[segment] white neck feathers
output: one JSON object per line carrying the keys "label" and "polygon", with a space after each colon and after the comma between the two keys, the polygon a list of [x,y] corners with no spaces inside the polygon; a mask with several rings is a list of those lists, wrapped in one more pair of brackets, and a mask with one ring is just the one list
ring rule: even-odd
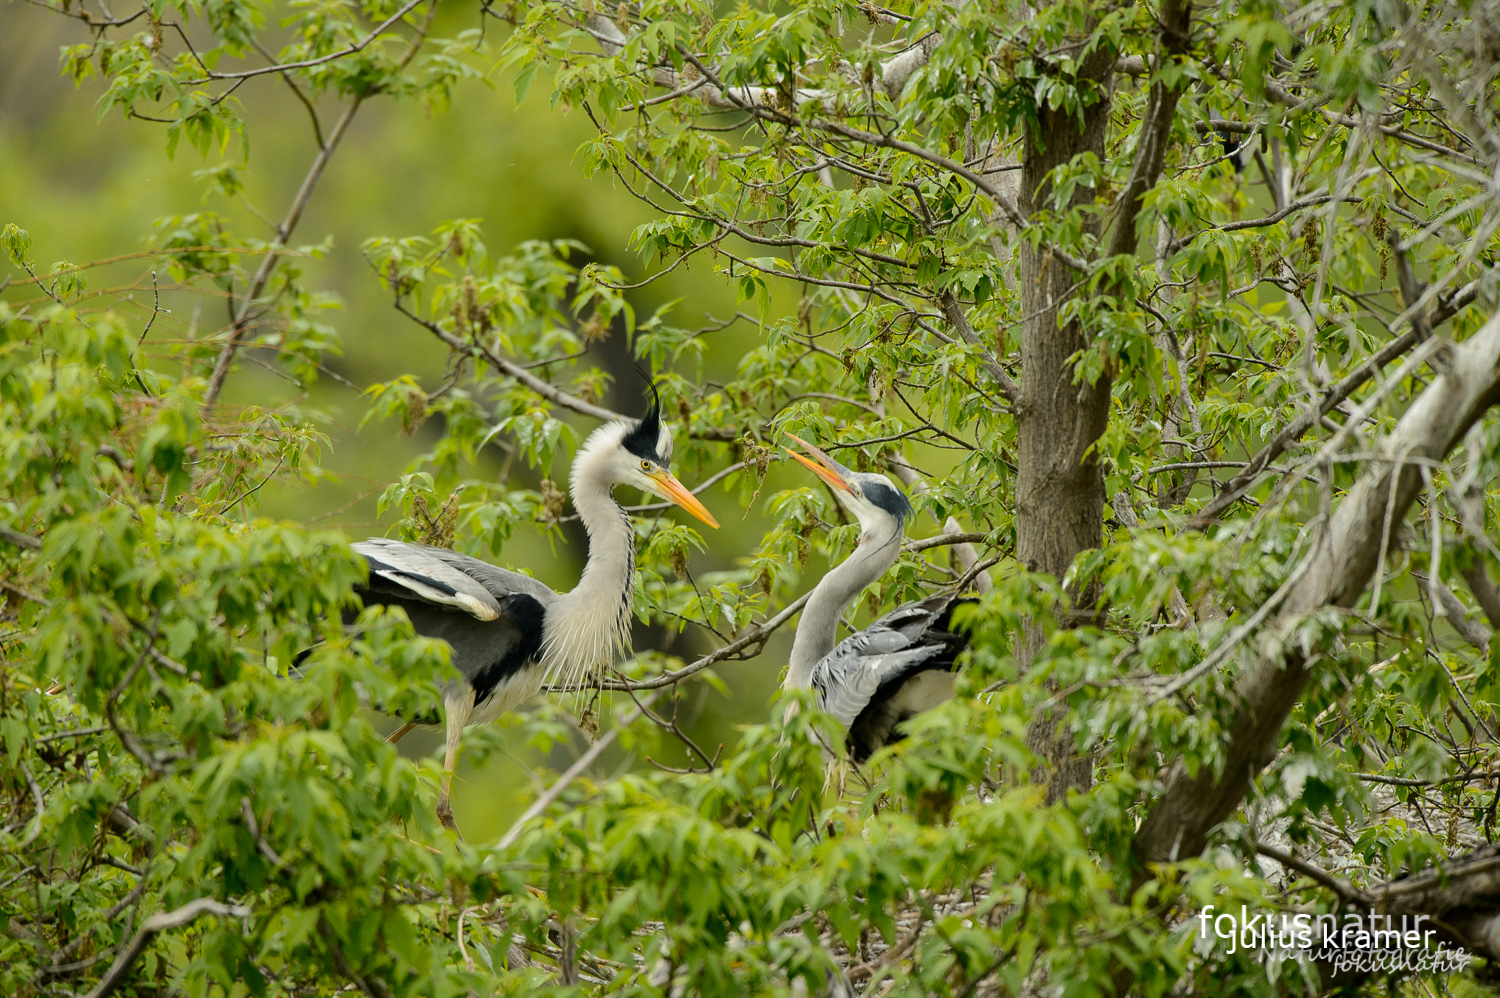
{"label": "white neck feathers", "polygon": [[783,684],[785,688],[808,687],[811,683],[815,667],[836,645],[838,623],[845,610],[866,587],[880,578],[898,557],[903,532],[900,521],[862,533],[855,550],[847,559],[826,574],[815,588],[801,615],[789,661],[789,669]]}
{"label": "white neck feathers", "polygon": [[611,495],[615,483],[609,473],[627,426],[613,422],[593,432],[580,449],[571,470],[570,487],[573,503],[589,537],[588,558],[577,587],[561,595],[548,607],[542,658],[548,681],[572,685],[607,667],[628,645],[635,572],[633,530],[628,515]]}

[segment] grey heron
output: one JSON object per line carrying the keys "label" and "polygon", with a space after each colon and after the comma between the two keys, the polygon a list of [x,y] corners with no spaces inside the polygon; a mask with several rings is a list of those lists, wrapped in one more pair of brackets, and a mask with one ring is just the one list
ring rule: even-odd
{"label": "grey heron", "polygon": [[848,747],[855,761],[862,761],[882,746],[901,737],[894,729],[907,719],[952,697],[954,659],[967,644],[967,636],[952,632],[952,615],[956,606],[976,601],[948,593],[903,605],[879,618],[870,626],[837,643],[837,626],[844,611],[866,587],[880,578],[896,560],[911,507],[905,495],[883,475],[854,472],[812,445],[789,433],[813,458],[785,449],[830,486],[837,499],[857,520],[862,531],[854,552],[820,580],[806,604],[797,628],[783,688],[813,688],[819,708],[832,714],[848,728]]}
{"label": "grey heron", "polygon": [[[579,582],[571,591],[559,593],[532,578],[444,548],[389,539],[370,539],[351,546],[368,561],[369,582],[356,590],[366,606],[377,604],[403,608],[417,634],[446,641],[452,649],[451,661],[464,680],[443,687],[443,716],[446,732],[444,779],[436,811],[445,826],[456,831],[450,804],[451,783],[462,730],[467,726],[491,722],[537,692],[547,682],[575,683],[606,668],[628,645],[635,570],[634,537],[629,515],[613,498],[616,486],[631,485],[672,502],[714,528],[719,525],[712,515],[669,471],[673,441],[653,392],[653,401],[640,422],[613,421],[593,431],[578,451],[570,473],[571,498],[588,535],[588,557]],[[399,737],[417,722],[407,722],[391,739]]]}

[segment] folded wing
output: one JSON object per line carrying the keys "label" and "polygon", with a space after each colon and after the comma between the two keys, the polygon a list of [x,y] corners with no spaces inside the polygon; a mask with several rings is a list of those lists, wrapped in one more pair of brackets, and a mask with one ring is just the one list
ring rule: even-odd
{"label": "folded wing", "polygon": [[483,723],[532,694],[545,677],[531,667],[539,663],[548,609],[557,595],[537,580],[443,548],[386,539],[371,539],[352,545],[370,565],[370,582],[357,591],[364,603],[401,606],[418,634],[447,642],[452,651],[452,663],[473,689],[475,709],[469,723]]}
{"label": "folded wing", "polygon": [[377,538],[356,543],[351,547],[366,558],[370,567],[370,582],[366,590],[375,596],[419,601],[461,610],[482,622],[495,620],[502,613],[502,601],[510,595],[528,595],[546,604],[556,595],[548,587],[534,579],[446,549],[423,544]]}
{"label": "folded wing", "polygon": [[812,680],[821,706],[848,727],[850,743],[857,759],[866,757],[891,737],[891,731],[898,722],[951,696],[951,678],[917,681],[925,672],[951,673],[955,659],[966,643],[966,638],[949,631],[953,607],[967,600],[945,595],[907,604],[878,619],[871,626],[845,639],[817,664]]}

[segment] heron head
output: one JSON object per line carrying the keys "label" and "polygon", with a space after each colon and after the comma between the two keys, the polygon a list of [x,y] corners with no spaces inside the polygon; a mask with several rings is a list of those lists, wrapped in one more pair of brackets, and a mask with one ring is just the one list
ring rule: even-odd
{"label": "heron head", "polygon": [[653,384],[651,388],[652,400],[644,416],[634,425],[622,424],[614,477],[619,483],[631,485],[656,495],[679,506],[700,520],[715,528],[720,526],[710,512],[669,471],[673,447],[670,429],[661,418],[659,397]]}
{"label": "heron head", "polygon": [[785,448],[786,452],[831,486],[834,494],[841,503],[858,521],[863,532],[882,527],[889,529],[893,524],[898,530],[913,511],[904,493],[882,474],[860,473],[846,467],[823,451],[791,434],[787,434],[810,454],[811,458]]}

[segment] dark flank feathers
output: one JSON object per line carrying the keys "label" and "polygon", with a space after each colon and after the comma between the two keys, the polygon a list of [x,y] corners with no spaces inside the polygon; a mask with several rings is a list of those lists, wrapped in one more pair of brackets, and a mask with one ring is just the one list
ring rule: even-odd
{"label": "dark flank feathers", "polygon": [[475,691],[476,706],[485,702],[499,683],[513,675],[541,655],[545,609],[537,599],[527,594],[512,594],[501,599],[503,611],[501,619],[479,626],[493,626],[507,620],[513,621],[519,632],[519,641],[470,678]]}

